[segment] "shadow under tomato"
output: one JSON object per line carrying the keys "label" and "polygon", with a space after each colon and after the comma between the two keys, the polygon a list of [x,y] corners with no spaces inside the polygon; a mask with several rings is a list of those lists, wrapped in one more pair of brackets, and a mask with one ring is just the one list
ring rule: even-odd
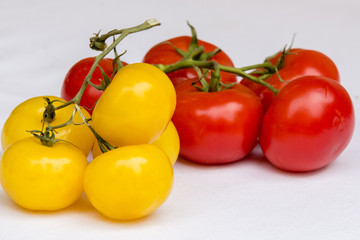
{"label": "shadow under tomato", "polygon": [[138,219],[128,220],[117,220],[111,219],[105,216],[99,212],[93,207],[88,199],[84,193],[83,196],[74,204],[66,209],[65,211],[72,212],[86,212],[87,216],[92,218],[96,220],[104,221],[109,223],[120,224],[125,225],[123,224],[133,225],[138,224],[143,222],[152,221],[153,218],[161,217],[161,211],[162,210],[158,209],[154,212],[148,216],[143,217]]}
{"label": "shadow under tomato", "polygon": [[266,158],[262,152],[262,151],[259,145],[248,155],[248,157],[243,160],[247,161],[251,161],[256,165],[274,173],[277,174],[295,177],[298,178],[305,178],[311,176],[317,175],[329,168],[331,167],[331,164],[322,168],[316,170],[310,171],[300,171],[298,172],[294,171],[290,171],[279,168],[270,163]]}
{"label": "shadow under tomato", "polygon": [[151,222],[158,222],[154,219],[161,218],[162,218],[161,208],[156,210],[156,211],[147,216],[142,217],[137,219],[127,220],[122,220],[112,219],[107,217],[99,212],[94,208],[92,206],[92,212],[91,216],[89,215],[91,217],[95,220],[100,220],[98,221],[109,223],[109,224],[120,225],[128,227],[135,226],[133,227],[138,227],[139,224],[143,224],[148,225],[146,224],[151,224]]}
{"label": "shadow under tomato", "polygon": [[3,191],[0,196],[0,203],[1,207],[11,211],[11,210],[28,215],[32,215],[34,214],[47,216],[45,215],[60,215],[67,214],[73,212],[87,212],[92,211],[92,207],[90,203],[89,203],[84,195],[83,195],[76,201],[71,205],[65,208],[57,210],[52,211],[40,210],[32,210],[24,208],[13,202]]}
{"label": "shadow under tomato", "polygon": [[270,172],[276,174],[291,176],[298,178],[302,178],[311,176],[319,174],[332,166],[330,165],[313,171],[301,172],[293,172],[281,169],[273,165],[267,160],[262,151],[259,145],[257,145],[252,152],[242,159],[238,160],[239,161],[223,164],[209,164],[211,165],[197,163],[190,160],[184,158],[180,156],[174,166],[176,168],[176,164],[197,169],[202,170],[225,168],[234,168],[232,167],[240,168],[246,165],[253,165],[254,167],[262,169],[264,171]]}
{"label": "shadow under tomato", "polygon": [[92,206],[88,200],[85,194],[83,193],[81,197],[73,204],[65,209],[63,210],[70,212],[89,212],[94,210]]}
{"label": "shadow under tomato", "polygon": [[251,163],[257,165],[259,165],[259,167],[266,168],[272,167],[272,166],[266,159],[264,155],[263,155],[259,146],[256,146],[253,151],[243,158],[233,162],[221,164],[203,164],[192,161],[180,156],[174,166],[176,167],[176,164],[181,164],[186,166],[193,167],[201,169],[214,168],[225,168],[234,167],[243,164],[247,164]]}

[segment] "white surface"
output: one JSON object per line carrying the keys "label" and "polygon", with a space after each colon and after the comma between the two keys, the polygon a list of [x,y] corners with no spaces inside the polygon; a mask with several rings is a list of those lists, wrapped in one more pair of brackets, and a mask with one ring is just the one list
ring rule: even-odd
{"label": "white surface", "polygon": [[[120,43],[119,51],[128,50],[123,60],[130,62],[141,61],[144,54],[152,45],[165,39],[189,33],[186,19],[197,28],[199,38],[212,42],[228,53],[238,67],[261,62],[264,58],[291,42],[292,35],[296,33],[295,47],[307,48],[322,51],[334,60],[338,67],[342,78],[342,83],[351,95],[356,111],[356,123],[359,127],[359,103],[360,83],[358,76],[360,49],[359,14],[360,4],[358,0],[347,0],[257,1],[222,0],[194,1],[159,0],[145,1],[77,1],[73,0],[51,1],[9,1],[1,0],[0,7],[0,125],[2,126],[11,110],[23,100],[40,95],[59,95],[62,81],[68,69],[79,59],[98,53],[88,49],[88,38],[100,29],[106,32],[113,29],[134,26],[148,19],[157,18],[163,25],[131,36]],[[237,163],[223,166],[207,167],[180,161],[175,165],[175,183],[172,194],[165,204],[148,218],[129,223],[109,221],[97,214],[84,197],[67,210],[54,213],[36,213],[25,211],[14,205],[0,188],[0,239],[212,239],[318,239],[360,239],[360,168],[359,131],[357,126],[352,141],[339,159],[326,168],[312,173],[295,174],[279,171],[266,162],[257,149],[254,154]]]}

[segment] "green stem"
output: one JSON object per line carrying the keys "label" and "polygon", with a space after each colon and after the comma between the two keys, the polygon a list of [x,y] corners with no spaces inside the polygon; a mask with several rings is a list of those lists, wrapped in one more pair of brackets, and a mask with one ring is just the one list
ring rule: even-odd
{"label": "green stem", "polygon": [[[105,47],[99,55],[95,57],[95,60],[84,80],[83,84],[82,84],[80,89],[77,93],[74,98],[56,107],[52,103],[56,100],[51,101],[47,98],[45,98],[48,104],[45,108],[43,115],[43,123],[45,123],[49,126],[46,129],[45,133],[36,130],[32,132],[34,136],[41,138],[44,145],[51,145],[56,142],[54,133],[55,129],[61,128],[73,124],[79,125],[85,123],[90,129],[96,137],[99,143],[100,147],[103,152],[107,150],[115,149],[114,148],[97,134],[86,118],[83,114],[79,105],[86,88],[89,84],[97,89],[99,88],[90,81],[94,72],[101,60],[121,42],[127,35],[138,32],[160,25],[160,23],[154,19],[148,20],[138,26],[127,28],[120,30],[114,30],[110,32],[99,37],[98,34],[90,39],[90,46],[100,46]],[[70,119],[64,123],[54,126],[50,126],[49,122],[51,122],[55,117],[55,111],[68,106],[74,103],[75,107]],[[113,43],[108,47],[106,46],[105,41],[107,38],[119,34],[121,35],[116,39],[114,39]],[[74,123],[74,117],[77,111],[80,115],[83,121],[80,123]],[[98,45],[98,41],[100,41]],[[49,138],[51,141],[50,143]]]}
{"label": "green stem", "polygon": [[54,126],[51,126],[49,123],[47,129],[52,130],[50,131],[54,131],[56,129],[64,127],[69,125],[73,123],[73,119],[75,115],[76,111],[75,109],[74,109],[72,114],[70,118],[67,122]]}
{"label": "green stem", "polygon": [[[266,87],[270,90],[275,94],[277,94],[279,90],[274,87],[268,83],[262,78],[254,76],[245,72],[247,70],[255,69],[260,68],[274,68],[272,64],[268,62],[263,62],[265,63],[253,65],[241,68],[236,68],[217,64],[220,71],[232,73],[254,82],[262,85]],[[202,68],[215,69],[215,65],[214,65],[213,61],[204,61],[189,59],[184,59],[173,64],[165,65],[156,65],[159,69],[166,73],[168,73],[182,69],[187,68],[191,68],[195,66]]]}
{"label": "green stem", "polygon": [[258,79],[263,80],[264,80],[272,76],[274,74],[270,73],[272,74],[268,73],[264,73],[266,74],[262,74],[259,78],[258,76]]}
{"label": "green stem", "polygon": [[86,88],[90,83],[91,77],[93,73],[102,59],[116,47],[127,35],[141,31],[160,25],[161,24],[154,19],[151,20],[148,20],[144,22],[144,23],[137,26],[120,30],[114,30],[110,32],[107,34],[100,36],[101,40],[105,39],[105,40],[109,37],[113,36],[116,34],[121,34],[111,45],[102,51],[99,55],[95,57],[95,60],[88,73],[86,76],[84,81],[80,89],[73,99],[72,99],[65,103],[57,107],[56,106],[56,110],[63,108],[74,103],[79,105],[81,99],[84,92]]}
{"label": "green stem", "polygon": [[[276,69],[275,71],[275,66],[273,65],[269,62],[265,61],[264,63],[256,64],[252,65],[239,68],[240,69],[243,71],[253,70],[255,69],[259,69],[263,68],[268,70],[268,72],[275,73]],[[224,69],[223,71],[225,71]]]}
{"label": "green stem", "polygon": [[76,104],[75,103],[75,108],[78,113],[79,113],[81,118],[82,118],[83,122],[84,123],[85,123],[92,132],[96,138],[99,144],[100,148],[102,151],[103,152],[108,151],[102,148],[105,146],[106,149],[111,150],[115,149],[115,147],[110,144],[103,139],[94,129],[88,121],[82,112],[80,107]]}
{"label": "green stem", "polygon": [[103,91],[104,90],[102,86],[101,85],[97,85],[93,83],[90,81],[87,83],[92,87],[100,91]]}
{"label": "green stem", "polygon": [[217,48],[214,51],[210,52],[205,52],[201,54],[199,60],[208,60],[217,54],[221,52],[221,49]]}
{"label": "green stem", "polygon": [[211,61],[211,62],[213,66],[214,72],[212,76],[211,77],[209,87],[209,92],[214,92],[218,91],[218,87],[220,79],[220,65],[215,61]]}
{"label": "green stem", "polygon": [[155,19],[151,19],[146,21],[142,24],[131,28],[116,30],[118,29],[115,29],[107,33],[100,36],[99,37],[99,33],[95,34],[95,36],[91,38],[90,37],[90,42],[89,46],[94,50],[98,50],[101,51],[106,50],[107,46],[105,42],[109,37],[112,37],[116,35],[122,34],[127,31],[130,31],[130,33],[134,33],[131,31],[135,30],[134,32],[142,31],[150,28],[156,26],[160,25],[160,23]]}
{"label": "green stem", "polygon": [[[120,30],[115,30],[111,31],[107,34],[98,37],[98,35],[90,39],[90,46],[93,44],[97,46],[104,44],[101,46],[105,47],[99,55],[95,57],[95,60],[84,80],[84,81],[80,89],[74,98],[56,107],[54,107],[50,101],[51,100],[47,100],[48,106],[52,107],[55,115],[55,110],[59,110],[72,104],[76,105],[71,117],[67,122],[55,126],[51,126],[46,120],[44,120],[48,125],[47,132],[51,131],[52,133],[56,128],[61,128],[67,126],[71,124],[76,124],[80,125],[85,123],[93,133],[97,139],[99,143],[100,147],[103,152],[107,149],[110,150],[115,148],[112,146],[103,139],[96,132],[83,114],[79,105],[82,97],[87,86],[90,85],[93,87],[98,88],[90,81],[94,72],[101,60],[121,42],[127,35],[141,31],[160,25],[160,24],[157,20],[153,19],[152,20],[148,20],[141,24],[137,26]],[[116,39],[113,42],[108,48],[104,42],[107,38],[113,36],[119,34],[121,35]],[[79,113],[83,121],[82,123],[75,123],[73,121],[76,111]],[[100,41],[100,44],[97,44],[97,41]],[[48,110],[51,116],[53,114]]]}
{"label": "green stem", "polygon": [[[264,78],[259,77],[259,78],[250,74],[249,74],[242,70],[242,68],[236,68],[220,65],[220,70],[222,71],[229,72],[235,74],[244,78],[262,85],[266,87],[270,90],[276,95],[279,91],[279,90],[274,87],[263,79]],[[259,64],[260,67],[263,64]]]}

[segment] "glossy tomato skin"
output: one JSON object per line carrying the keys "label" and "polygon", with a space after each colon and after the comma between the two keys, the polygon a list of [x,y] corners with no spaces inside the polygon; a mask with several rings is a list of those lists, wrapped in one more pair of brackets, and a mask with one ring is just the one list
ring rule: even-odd
{"label": "glossy tomato skin", "polygon": [[84,154],[78,148],[67,142],[57,142],[51,147],[45,146],[40,143],[40,140],[34,137],[29,137],[20,140],[11,145],[6,149],[1,157],[0,166],[0,181],[4,190],[13,201],[22,207],[30,210],[53,211],[67,207],[76,201],[81,195],[83,191],[83,178],[87,164],[87,160]]}
{"label": "glossy tomato skin", "polygon": [[316,170],[329,164],[335,160],[345,148],[348,144],[353,134],[355,121],[353,105],[351,100],[347,92],[339,83],[328,78],[311,76],[306,76],[294,80],[282,88],[274,101],[269,107],[264,117],[260,134],[260,145],[267,159],[275,166],[283,170],[299,172]]}
{"label": "glossy tomato skin", "polygon": [[[162,133],[159,138],[152,143],[154,145],[164,152],[168,157],[172,165],[174,165],[177,161],[180,149],[180,145],[179,136],[177,131],[173,123],[170,121],[168,125],[164,131]],[[92,149],[92,154],[93,158],[95,158],[100,155],[103,154],[96,140]]]}
{"label": "glossy tomato skin", "polygon": [[[74,64],[70,69],[66,75],[62,86],[61,93],[61,97],[68,101],[75,97],[82,85],[95,60],[95,57],[89,57],[81,60]],[[96,102],[99,98],[103,92],[103,91],[98,90],[93,87],[89,85],[86,88],[82,98],[80,102],[80,106],[85,106],[91,115]],[[113,72],[113,59],[105,58],[100,61],[99,65],[104,71],[106,75],[110,78]],[[102,73],[99,67],[97,67],[94,72],[91,78],[91,82],[99,86],[103,78]],[[127,63],[123,62],[123,65],[127,65]]]}
{"label": "glossy tomato skin", "polygon": [[[323,76],[334,80],[340,83],[340,78],[338,70],[335,64],[329,57],[322,53],[318,51],[306,49],[295,48],[290,50],[290,54],[286,55],[283,67],[279,70],[279,74],[284,81],[281,81],[276,73],[269,78],[265,80],[277,89],[280,89],[285,86],[288,82],[298,78],[302,76]],[[254,91],[259,97],[265,108],[266,109],[275,98],[275,94],[265,87],[251,81],[242,78],[241,83]],[[275,65],[281,55],[281,51],[273,58],[269,61],[274,65]]]}
{"label": "glossy tomato skin", "polygon": [[[28,137],[33,135],[27,131],[35,130],[43,130],[43,113],[47,104],[45,97],[49,98],[52,101],[57,101],[52,104],[56,107],[62,104],[66,100],[55,96],[39,96],[28,99],[20,104],[11,112],[2,129],[1,136],[1,146],[4,151],[8,146],[21,139]],[[55,138],[68,141],[81,149],[86,156],[88,155],[91,150],[95,137],[89,128],[85,124],[79,125],[71,124],[55,130]],[[72,103],[72,105],[56,110],[56,114],[54,120],[50,123],[53,127],[67,122],[73,114],[74,106]],[[79,113],[76,113],[73,118],[74,122],[79,123],[83,121]],[[86,118],[90,118],[90,114],[83,108],[82,112]]]}
{"label": "glossy tomato skin", "polygon": [[167,75],[155,66],[145,63],[134,63],[121,68],[114,77],[111,83],[104,92],[97,103],[93,112],[92,121],[96,132],[107,141],[114,146],[124,146],[129,145],[151,143],[158,139],[167,126],[174,112],[176,103],[176,95],[174,87]]}
{"label": "glossy tomato skin", "polygon": [[243,85],[237,84],[230,89],[224,90],[217,92],[201,92],[191,86],[192,80],[188,80],[177,86],[177,105],[172,120],[179,133],[180,141],[180,155],[187,159],[198,163],[207,164],[222,164],[236,161],[241,159],[251,152],[257,142],[257,137],[263,113],[263,108],[260,101],[254,93]]}
{"label": "glossy tomato skin", "polygon": [[[187,51],[191,40],[191,36],[180,36],[170,39],[169,39],[154,46],[148,51],[144,57],[143,62],[151,64],[162,64],[166,65],[174,63],[180,61],[183,57],[175,51],[173,47],[174,46],[184,51]],[[188,79],[193,79],[198,77],[198,75],[194,69],[189,68],[180,70],[167,74],[175,86],[181,82]],[[225,52],[222,51],[210,59],[218,62],[219,64],[227,66],[234,67],[232,60],[230,58]],[[229,73],[225,72],[221,72],[221,78],[224,83],[234,82],[238,81],[236,75]],[[214,45],[205,41],[198,40],[199,46],[203,46],[205,48],[205,52],[210,52],[218,48]]]}
{"label": "glossy tomato skin", "polygon": [[170,121],[168,125],[159,138],[152,143],[152,144],[156,146],[164,152],[168,157],[173,166],[176,162],[178,158],[180,149],[180,142],[178,133],[176,128],[172,121]]}
{"label": "glossy tomato skin", "polygon": [[168,158],[163,151],[151,144],[145,144],[120,147],[100,155],[91,162],[86,170],[84,178],[84,190],[91,204],[102,214],[110,219],[121,220],[131,220],[141,218],[150,214],[163,204],[171,192],[173,184],[173,168]]}

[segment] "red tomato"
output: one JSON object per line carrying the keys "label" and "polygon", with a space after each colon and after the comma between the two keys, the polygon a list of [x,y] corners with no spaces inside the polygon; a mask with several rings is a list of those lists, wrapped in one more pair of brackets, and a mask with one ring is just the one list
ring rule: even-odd
{"label": "red tomato", "polygon": [[353,105],[351,100],[347,92],[339,83],[328,78],[315,76],[305,76],[294,80],[282,88],[273,102],[269,107],[264,117],[260,134],[260,145],[267,159],[278,168],[290,171],[309,171],[318,169],[323,167],[334,161],[347,146],[353,134],[355,121]]}
{"label": "red tomato", "polygon": [[[340,78],[338,70],[336,66],[332,60],[328,57],[322,53],[317,51],[304,49],[294,49],[296,48],[290,50],[290,54],[285,56],[284,66],[279,70],[279,74],[282,80],[287,81],[291,81],[302,76],[322,76],[330,78],[340,82]],[[267,88],[263,86],[248,80],[242,78],[241,83],[253,90],[259,97],[266,110],[275,97],[274,93]],[[278,74],[274,73],[276,74],[265,80],[277,89],[280,89],[288,83],[279,80]],[[280,51],[270,62],[275,65],[281,55]]]}
{"label": "red tomato", "polygon": [[[173,38],[160,43],[151,48],[146,54],[142,62],[153,64],[163,64],[165,65],[172,64],[181,60],[182,56],[174,50],[174,46],[184,51],[187,51],[191,40],[191,36],[182,36]],[[187,68],[173,72],[167,74],[172,81],[175,86],[184,80],[198,78],[198,75],[195,70],[191,68]],[[234,67],[232,60],[230,58],[225,52],[222,51],[210,59],[218,62],[219,64],[227,66]],[[237,79],[236,75],[229,73],[225,72],[221,72],[221,78],[224,83],[235,82]],[[199,46],[203,46],[205,48],[205,52],[210,52],[214,51],[217,47],[210,43],[198,39]]]}
{"label": "red tomato", "polygon": [[191,86],[191,79],[176,86],[177,94],[177,105],[172,120],[179,133],[180,143],[180,155],[185,158],[192,161],[204,164],[222,164],[236,161],[241,159],[251,152],[257,142],[257,137],[263,113],[263,108],[261,103],[257,96],[249,89],[243,85],[237,84],[229,89],[216,92],[202,92]]}
{"label": "red tomato", "polygon": [[[65,77],[62,87],[61,93],[61,97],[68,101],[72,99],[78,92],[83,84],[84,80],[95,60],[93,56],[79,61],[74,65],[70,69]],[[98,90],[93,87],[89,85],[86,88],[84,93],[80,102],[80,106],[83,106],[88,109],[89,113],[92,114],[93,107],[103,92],[103,91]],[[100,61],[99,65],[104,71],[109,78],[110,78],[113,71],[113,59],[105,58]],[[103,78],[102,73],[99,67],[97,67],[93,74],[90,81],[96,85],[100,85],[100,83]],[[127,63],[122,63],[125,65]]]}

